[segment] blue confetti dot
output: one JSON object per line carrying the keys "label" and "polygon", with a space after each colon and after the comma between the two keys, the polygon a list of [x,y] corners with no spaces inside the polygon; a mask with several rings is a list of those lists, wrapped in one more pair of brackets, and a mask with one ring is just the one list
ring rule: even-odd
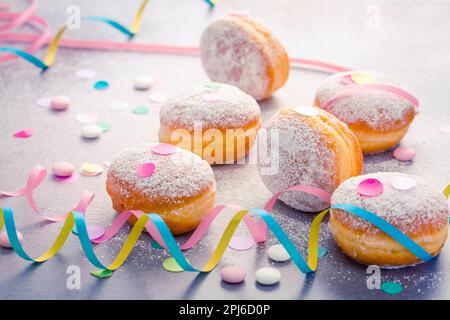
{"label": "blue confetti dot", "polygon": [[320,258],[324,257],[327,253],[327,249],[321,246],[319,246],[318,251],[318,257]]}
{"label": "blue confetti dot", "polygon": [[107,81],[101,80],[95,83],[93,87],[98,90],[104,90],[108,88],[109,87],[109,83]]}

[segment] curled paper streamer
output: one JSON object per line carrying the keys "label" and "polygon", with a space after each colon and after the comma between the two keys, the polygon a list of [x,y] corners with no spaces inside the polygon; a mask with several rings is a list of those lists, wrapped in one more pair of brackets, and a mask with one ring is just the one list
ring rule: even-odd
{"label": "curled paper streamer", "polygon": [[[62,39],[62,36],[66,29],[66,26],[61,28],[53,39],[50,35],[48,24],[44,19],[33,15],[37,7],[37,0],[31,0],[31,4],[27,9],[20,13],[0,13],[0,20],[13,21],[0,26],[0,40],[11,42],[26,43],[33,43],[24,50],[13,47],[5,47],[7,51],[13,54],[8,56],[0,57],[0,63],[17,57],[21,57],[39,68],[43,71],[47,70],[54,62],[57,50],[59,46],[68,48],[85,49],[134,51],[137,52],[189,55],[199,56],[200,51],[198,47],[191,47],[157,44],[139,44],[128,42],[124,43],[120,42],[94,41],[75,39]],[[144,0],[141,4],[130,28],[129,29],[116,21],[103,17],[96,16],[84,17],[83,19],[103,22],[108,24],[131,38],[139,32],[142,15],[149,0]],[[310,59],[292,58],[290,60],[294,67],[314,69],[332,73],[335,72],[348,71],[351,69],[329,63]],[[32,25],[36,25],[40,26],[44,29],[40,35],[18,33],[2,34],[1,31],[6,31],[18,27],[26,23]],[[43,61],[31,54],[45,45],[49,45],[48,53]],[[217,1],[205,1],[214,6]]]}
{"label": "curled paper streamer", "polygon": [[[304,273],[310,273],[316,271],[318,259],[318,238],[321,222],[330,209],[327,209],[318,214],[312,222],[308,246],[308,257],[306,261],[280,226],[266,210],[257,208],[246,210],[234,205],[222,205],[213,209],[194,232],[191,237],[183,246],[179,247],[167,226],[159,215],[154,213],[148,214],[138,211],[128,211],[120,214],[100,238],[91,241],[95,243],[100,243],[106,241],[112,237],[128,219],[132,215],[138,218],[120,252],[111,264],[107,266],[103,265],[96,256],[89,238],[83,213],[75,211],[68,212],[64,225],[52,246],[42,255],[34,259],[27,255],[17,238],[13,214],[10,208],[0,208],[0,231],[5,224],[10,243],[17,254],[25,260],[37,262],[43,262],[54,256],[61,248],[67,239],[73,226],[77,228],[81,245],[89,261],[102,272],[106,270],[113,271],[119,268],[125,261],[145,227],[158,243],[169,251],[176,261],[185,271],[198,272],[209,272],[218,264],[239,224],[244,219],[256,241],[260,242],[266,239],[265,229],[268,227],[284,247],[300,271]],[[206,232],[209,225],[225,206],[237,211],[226,228],[216,248],[207,263],[201,268],[194,267],[185,258],[182,251],[190,248],[198,242]],[[428,261],[434,258],[416,243],[395,227],[373,213],[350,204],[335,204],[330,207],[347,211],[373,224],[389,235],[422,260]],[[311,193],[325,201],[330,198],[328,192],[309,186],[294,186],[283,191],[299,191]],[[3,194],[13,196],[22,195],[27,192],[22,189],[15,192],[3,192]],[[281,193],[277,193],[266,205],[265,208],[271,208]],[[257,224],[249,214],[255,215],[261,219]],[[28,179],[35,182],[30,186],[36,186],[38,179]],[[445,190],[447,197],[450,192],[450,185]]]}

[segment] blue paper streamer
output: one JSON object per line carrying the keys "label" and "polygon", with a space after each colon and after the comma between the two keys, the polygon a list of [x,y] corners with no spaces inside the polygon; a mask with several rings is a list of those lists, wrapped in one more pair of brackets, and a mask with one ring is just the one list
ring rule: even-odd
{"label": "blue paper streamer", "polygon": [[0,51],[14,54],[24,59],[30,63],[36,66],[44,71],[48,69],[48,66],[44,64],[41,60],[30,54],[18,48],[12,47],[0,47]]}

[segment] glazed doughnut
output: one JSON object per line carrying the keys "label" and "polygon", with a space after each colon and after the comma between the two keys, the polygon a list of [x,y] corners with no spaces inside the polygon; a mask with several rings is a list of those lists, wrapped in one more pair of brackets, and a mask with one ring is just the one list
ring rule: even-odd
{"label": "glazed doughnut", "polygon": [[269,97],[286,82],[289,74],[289,61],[287,53],[281,44],[268,29],[257,21],[247,16],[230,15],[215,21],[207,27],[202,36],[200,45],[202,65],[211,80],[231,84],[236,86],[256,99],[261,100]]}
{"label": "glazed doughnut", "polygon": [[[357,139],[347,126],[332,115],[321,109],[313,107],[284,108],[279,112],[264,125],[261,133],[265,132],[268,136],[266,143],[260,135],[258,146],[258,169],[263,182],[273,194],[277,193],[291,186],[299,184],[317,187],[332,193],[339,184],[350,177],[360,175],[362,168],[362,153]],[[294,191],[290,191],[282,194],[279,198],[286,204],[298,210],[306,212],[316,212],[326,208],[330,205],[311,195]]]}
{"label": "glazed doughnut", "polygon": [[[129,210],[139,210],[149,213],[156,213],[161,216],[173,234],[181,234],[196,228],[203,218],[214,205],[216,193],[216,186],[214,176],[211,168],[207,162],[190,152],[170,145],[142,143],[126,149],[118,155],[112,163],[109,169],[106,182],[106,189],[112,200],[113,208],[118,212]],[[144,177],[138,174],[138,169],[142,164],[152,163],[155,171],[150,176]],[[171,151],[164,154],[156,153],[160,146]]]}
{"label": "glazed doughnut", "polygon": [[416,114],[416,106],[404,96],[383,90],[376,90],[368,88],[367,84],[378,84],[391,86],[402,90],[407,94],[406,90],[395,80],[381,73],[359,71],[361,72],[345,72],[335,74],[326,79],[317,91],[315,101],[315,105],[325,109],[347,124],[357,137],[364,153],[375,153],[385,151],[397,145],[407,131]]}
{"label": "glazed doughnut", "polygon": [[[351,178],[340,185],[332,196],[332,204],[343,203],[355,205],[371,212],[382,218],[400,230],[433,256],[438,255],[447,238],[449,209],[445,197],[423,180],[415,176],[399,173],[380,172]],[[389,268],[413,265],[422,262],[417,257],[392,238],[372,224],[352,214],[339,209],[332,209],[329,222],[330,229],[339,247],[350,257],[361,263],[369,265],[373,264]],[[378,180],[383,185],[383,193],[377,196],[369,197],[359,194],[356,187],[363,181],[370,178]]]}
{"label": "glazed doughnut", "polygon": [[211,164],[217,164],[232,163],[247,155],[255,140],[261,124],[260,109],[256,101],[249,95],[230,85],[213,82],[186,88],[162,105],[160,115],[159,142],[173,144],[196,153]]}

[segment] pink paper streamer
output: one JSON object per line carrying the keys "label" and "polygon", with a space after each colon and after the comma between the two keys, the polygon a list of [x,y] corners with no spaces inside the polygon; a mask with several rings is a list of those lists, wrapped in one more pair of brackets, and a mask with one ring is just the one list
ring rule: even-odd
{"label": "pink paper streamer", "polygon": [[[11,197],[26,196],[29,204],[33,211],[36,215],[41,216],[46,220],[55,222],[64,221],[70,213],[66,213],[59,215],[50,217],[48,216],[42,215],[40,211],[35,202],[33,195],[33,190],[37,188],[43,181],[47,175],[47,171],[44,167],[40,166],[35,166],[32,170],[27,180],[26,186],[24,188],[14,191],[0,191],[4,196]],[[84,191],[80,200],[76,207],[68,211],[76,211],[80,212],[85,213],[87,208],[93,200],[95,195],[88,191]]]}

